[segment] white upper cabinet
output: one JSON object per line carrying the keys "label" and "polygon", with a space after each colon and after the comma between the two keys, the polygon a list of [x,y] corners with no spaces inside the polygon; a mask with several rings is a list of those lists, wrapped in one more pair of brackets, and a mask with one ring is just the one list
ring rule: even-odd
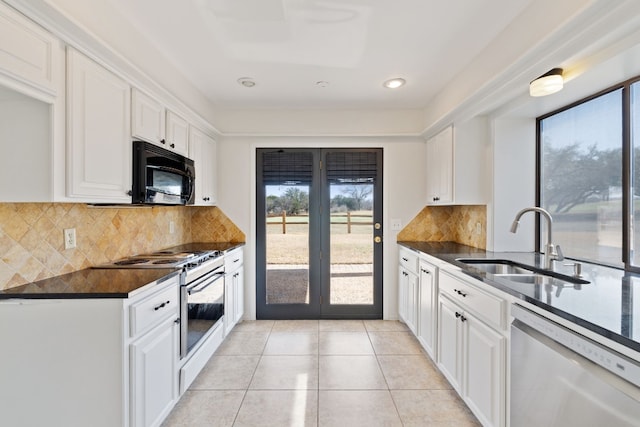
{"label": "white upper cabinet", "polygon": [[164,107],[159,102],[142,92],[133,88],[131,96],[132,102],[132,137],[136,138],[157,144],[164,138],[165,120]]}
{"label": "white upper cabinet", "polygon": [[449,126],[431,138],[427,140],[427,204],[431,205],[474,204],[486,204],[487,182],[487,142],[486,119],[478,117],[454,126]]}
{"label": "white upper cabinet", "polygon": [[24,82],[53,94],[59,90],[57,80],[62,77],[59,72],[59,65],[62,58],[60,41],[42,28],[4,4],[0,2],[0,71],[19,81]]}
{"label": "white upper cabinet", "polygon": [[453,203],[454,199],[453,186],[453,127],[449,126],[438,134],[427,141],[427,195],[429,204],[440,204]]}
{"label": "white upper cabinet", "polygon": [[174,113],[168,110],[166,112],[166,142],[170,149],[187,157],[189,153],[189,124],[185,119]]}
{"label": "white upper cabinet", "polygon": [[216,141],[208,135],[193,126],[190,129],[189,152],[191,157],[194,161],[196,171],[195,192],[196,196],[195,205],[215,205],[216,201],[217,186],[216,155]]}
{"label": "white upper cabinet", "polygon": [[132,152],[130,124],[130,88],[128,83],[72,48],[68,48],[67,55],[67,196],[74,199],[91,203],[131,203],[131,178],[132,174],[131,159]]}
{"label": "white upper cabinet", "polygon": [[132,101],[132,138],[149,142],[182,155],[188,156],[189,144],[189,124],[185,119],[167,109],[159,102],[137,89],[133,88],[131,97]]}

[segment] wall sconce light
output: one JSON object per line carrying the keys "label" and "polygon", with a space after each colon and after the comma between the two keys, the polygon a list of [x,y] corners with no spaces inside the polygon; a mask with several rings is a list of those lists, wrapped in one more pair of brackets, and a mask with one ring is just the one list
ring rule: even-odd
{"label": "wall sconce light", "polygon": [[563,87],[563,70],[560,68],[555,68],[530,82],[529,92],[531,97],[536,97],[545,96],[560,91]]}

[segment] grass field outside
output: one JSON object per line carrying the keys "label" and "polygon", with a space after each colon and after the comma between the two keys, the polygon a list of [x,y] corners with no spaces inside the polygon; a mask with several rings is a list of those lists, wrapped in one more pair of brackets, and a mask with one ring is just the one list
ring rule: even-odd
{"label": "grass field outside", "polygon": [[[351,234],[347,234],[347,221],[346,214],[342,215],[332,214],[332,222],[340,222],[331,226],[331,251],[330,258],[332,264],[372,264],[373,252],[373,225],[353,225],[353,223],[371,223],[371,211],[356,212],[361,215],[367,213],[369,217],[358,217],[352,216]],[[267,223],[267,264],[307,264],[309,257],[309,242],[308,225],[300,223],[308,220],[308,216],[287,216],[287,234],[282,234],[282,225],[275,221],[281,221],[282,217],[268,218]]]}
{"label": "grass field outside", "polygon": [[[347,214],[332,214],[332,222],[330,229],[331,295],[330,304],[373,304],[373,229],[371,211],[356,213],[363,217],[351,215],[351,233],[347,233]],[[309,235],[308,216],[287,216],[286,235],[282,231],[282,216],[268,218],[266,242],[267,248],[267,300],[268,304],[297,303],[309,303],[309,282],[308,273],[309,251]],[[354,276],[353,271],[362,272]]]}

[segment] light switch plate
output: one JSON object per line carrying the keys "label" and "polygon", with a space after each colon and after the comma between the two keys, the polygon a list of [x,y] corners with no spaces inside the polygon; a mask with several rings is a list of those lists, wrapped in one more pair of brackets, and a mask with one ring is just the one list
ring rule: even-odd
{"label": "light switch plate", "polygon": [[393,219],[392,217],[391,222],[391,230],[394,231],[398,231],[402,229],[402,223],[401,219]]}

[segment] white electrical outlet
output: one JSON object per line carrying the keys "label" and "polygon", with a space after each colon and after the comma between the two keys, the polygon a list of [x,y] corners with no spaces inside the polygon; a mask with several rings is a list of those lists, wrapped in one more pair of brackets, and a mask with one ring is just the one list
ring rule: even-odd
{"label": "white electrical outlet", "polygon": [[480,235],[481,233],[482,235],[482,226],[480,222],[477,222],[476,225],[476,234]]}
{"label": "white electrical outlet", "polygon": [[391,230],[394,231],[398,231],[402,229],[402,223],[401,219],[391,219]]}
{"label": "white electrical outlet", "polygon": [[169,232],[170,234],[174,234],[175,232],[175,223],[174,221],[170,221],[169,224]]}
{"label": "white electrical outlet", "polygon": [[76,231],[75,227],[70,229],[64,229],[64,243],[65,249],[71,249],[76,248]]}

